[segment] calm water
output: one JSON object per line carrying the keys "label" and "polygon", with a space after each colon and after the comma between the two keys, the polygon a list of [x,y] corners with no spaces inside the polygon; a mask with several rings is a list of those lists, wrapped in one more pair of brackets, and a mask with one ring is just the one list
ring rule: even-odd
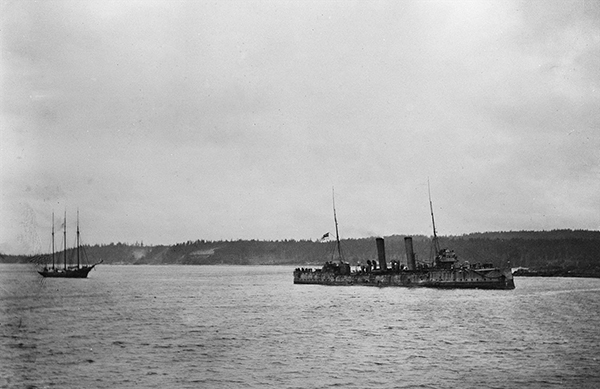
{"label": "calm water", "polygon": [[292,267],[107,266],[102,264],[84,280],[41,279],[30,265],[0,265],[0,388],[428,388],[600,388],[600,279],[538,278],[516,278],[517,289],[508,291],[450,290],[293,285]]}

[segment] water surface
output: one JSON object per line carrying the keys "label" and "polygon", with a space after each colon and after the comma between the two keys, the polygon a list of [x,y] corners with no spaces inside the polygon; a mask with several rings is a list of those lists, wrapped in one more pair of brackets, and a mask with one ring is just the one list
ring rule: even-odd
{"label": "water surface", "polygon": [[59,388],[396,388],[600,388],[600,279],[550,278],[517,278],[515,291],[447,290],[346,286],[293,285],[292,266],[100,266],[85,279],[42,279],[30,265],[0,265],[0,387]]}

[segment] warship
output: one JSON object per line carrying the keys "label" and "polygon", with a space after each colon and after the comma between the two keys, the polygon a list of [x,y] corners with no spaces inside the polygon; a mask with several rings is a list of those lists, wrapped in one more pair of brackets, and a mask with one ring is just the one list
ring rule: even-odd
{"label": "warship", "polygon": [[336,243],[337,261],[327,261],[322,268],[315,269],[309,268],[297,268],[294,272],[294,284],[347,285],[414,287],[475,289],[514,289],[515,286],[510,266],[502,269],[491,264],[460,262],[454,251],[444,248],[440,248],[433,215],[433,208],[430,196],[430,205],[433,227],[433,235],[432,244],[435,255],[431,263],[417,263],[413,247],[412,237],[408,236],[404,238],[406,257],[406,265],[394,260],[388,265],[385,253],[385,244],[383,238],[376,238],[377,254],[377,260],[369,260],[366,265],[352,268],[348,262],[344,260],[341,247],[334,201],[334,217],[336,233]]}

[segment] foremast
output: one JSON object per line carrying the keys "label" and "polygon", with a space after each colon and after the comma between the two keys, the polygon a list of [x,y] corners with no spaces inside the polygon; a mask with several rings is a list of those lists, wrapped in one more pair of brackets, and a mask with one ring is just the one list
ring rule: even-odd
{"label": "foremast", "polygon": [[77,221],[76,240],[76,245],[77,265],[78,270],[80,267],[80,239],[79,220],[79,211],[77,208]]}
{"label": "foremast", "polygon": [[54,211],[52,214],[52,269],[55,270],[55,235],[54,216]]}
{"label": "foremast", "polygon": [[433,267],[447,269],[453,269],[454,265],[457,261],[457,257],[454,251],[449,250],[445,248],[441,249],[440,247],[436,229],[432,203],[431,197],[430,184],[428,179],[428,189],[430,208],[431,216],[432,218],[433,236],[432,248],[434,252],[433,254],[432,263]]}
{"label": "foremast", "polygon": [[433,242],[434,256],[438,255],[440,251],[440,247],[437,235],[434,216],[433,208],[432,204],[430,186],[429,179],[428,182],[428,191],[429,199],[430,211],[432,220],[433,236]]}
{"label": "foremast", "polygon": [[336,237],[336,246],[338,257],[339,262],[344,262],[343,259],[343,253],[342,255],[341,245],[339,237],[339,233],[338,224],[335,205],[335,199],[334,188],[332,188],[332,196],[333,210],[335,227]]}
{"label": "foremast", "polygon": [[63,241],[64,253],[63,251],[64,266],[65,272],[67,269],[67,229],[66,224],[67,226],[66,217],[66,209],[64,215],[63,234]]}

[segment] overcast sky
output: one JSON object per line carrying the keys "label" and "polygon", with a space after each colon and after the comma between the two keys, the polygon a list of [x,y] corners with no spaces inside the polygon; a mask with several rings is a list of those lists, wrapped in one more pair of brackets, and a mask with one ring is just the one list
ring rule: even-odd
{"label": "overcast sky", "polygon": [[137,242],[167,244],[199,239],[317,239],[328,230],[333,232],[332,187],[342,238],[398,234],[431,234],[427,183],[429,179],[439,235],[501,230],[600,229],[600,3],[595,1],[184,1],[1,1],[0,253],[27,253],[49,251],[53,211],[58,231],[66,209],[70,235],[79,208],[83,243]]}

